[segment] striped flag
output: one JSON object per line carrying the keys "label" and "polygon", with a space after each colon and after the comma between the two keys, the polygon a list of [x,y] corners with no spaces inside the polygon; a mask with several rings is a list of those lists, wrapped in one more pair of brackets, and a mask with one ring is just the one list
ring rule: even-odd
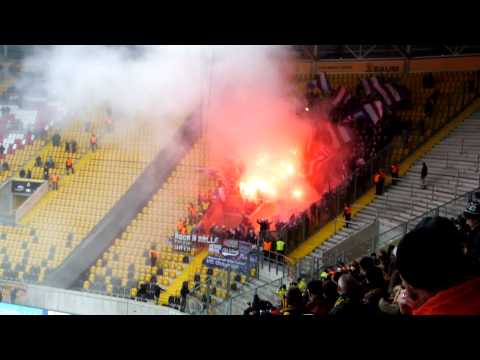
{"label": "striped flag", "polygon": [[334,97],[332,102],[334,107],[339,106],[337,105],[343,104],[350,99],[350,95],[345,87],[341,86],[338,90]]}
{"label": "striped flag", "polygon": [[376,102],[364,104],[363,107],[367,115],[374,124],[375,124],[379,121],[380,121],[383,116],[383,109],[380,101],[374,101]]}
{"label": "striped flag", "polygon": [[320,72],[317,76],[317,86],[321,89],[324,94],[333,92],[332,91],[331,88],[329,81],[324,72]]}
{"label": "striped flag", "polygon": [[330,140],[330,144],[332,144],[334,149],[339,149],[341,146],[338,136],[335,131],[333,126],[328,122],[325,122],[324,125],[326,129],[328,132]]}
{"label": "striped flag", "polygon": [[345,144],[351,142],[353,137],[350,129],[347,127],[340,125],[339,124],[337,128],[341,138]]}
{"label": "striped flag", "polygon": [[374,104],[376,111],[377,109],[377,114],[378,114],[380,119],[384,118],[383,117],[384,111],[382,102],[377,100],[372,103]]}
{"label": "striped flag", "polygon": [[374,89],[381,95],[384,101],[387,105],[387,106],[391,106],[392,105],[392,101],[387,93],[378,80],[374,75],[370,80],[372,84]]}
{"label": "striped flag", "polygon": [[319,144],[317,143],[312,149],[312,155],[311,159],[308,163],[308,168],[307,173],[310,177],[311,176],[321,170],[321,164],[325,161],[330,157],[330,155],[328,151],[323,144]]}
{"label": "striped flag", "polygon": [[[337,129],[335,125],[335,127],[328,122],[322,122],[317,128],[316,130],[312,131],[311,135],[306,145],[306,152],[305,150],[307,174],[311,176],[321,171],[324,162],[331,158],[332,152],[337,150],[341,147],[343,138],[343,142],[347,142]],[[348,136],[348,131],[345,135]]]}
{"label": "striped flag", "polygon": [[400,102],[402,100],[401,96],[398,91],[397,91],[393,85],[388,83],[389,84],[385,84],[385,87],[396,102]]}
{"label": "striped flag", "polygon": [[372,89],[371,88],[369,79],[362,79],[361,82],[362,84],[366,95],[368,96],[372,93]]}

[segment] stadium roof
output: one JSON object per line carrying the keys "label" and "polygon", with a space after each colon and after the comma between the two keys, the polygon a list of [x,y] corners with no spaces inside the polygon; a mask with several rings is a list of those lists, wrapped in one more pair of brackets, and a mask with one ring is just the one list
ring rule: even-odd
{"label": "stadium roof", "polygon": [[[353,45],[294,45],[295,49],[302,58],[310,60],[327,60],[350,59],[400,58],[410,58],[440,56],[455,56],[480,54],[480,45],[470,44],[418,45],[398,45],[357,44]],[[28,45],[1,45],[0,50],[0,58],[8,58],[14,60],[18,60],[32,53],[34,46]],[[141,50],[141,47],[133,46],[124,46],[132,50],[132,55],[138,54]]]}
{"label": "stadium roof", "polygon": [[334,59],[363,59],[386,58],[408,58],[438,56],[458,56],[465,55],[480,54],[480,45],[475,45],[471,44],[467,45],[458,44],[432,45],[378,45],[374,44],[360,45],[295,45],[295,49],[297,50],[301,57],[311,60]]}

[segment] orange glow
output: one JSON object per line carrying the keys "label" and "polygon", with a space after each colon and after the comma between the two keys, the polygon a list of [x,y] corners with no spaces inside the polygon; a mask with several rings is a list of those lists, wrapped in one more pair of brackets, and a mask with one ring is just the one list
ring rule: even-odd
{"label": "orange glow", "polygon": [[303,196],[303,192],[302,190],[297,188],[292,191],[292,196],[296,199],[301,199]]}
{"label": "orange glow", "polygon": [[255,201],[261,198],[271,200],[275,200],[288,193],[287,191],[291,184],[302,176],[299,171],[300,165],[296,156],[298,151],[293,150],[282,156],[272,156],[269,154],[261,154],[254,163],[247,165],[247,170],[243,177],[239,183],[239,189],[242,196],[247,199]]}

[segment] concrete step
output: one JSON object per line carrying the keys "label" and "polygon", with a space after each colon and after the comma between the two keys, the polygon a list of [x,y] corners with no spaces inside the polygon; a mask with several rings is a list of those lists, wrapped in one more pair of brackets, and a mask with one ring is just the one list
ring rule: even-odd
{"label": "concrete step", "polygon": [[407,190],[393,189],[387,193],[383,195],[377,196],[383,203],[387,203],[389,205],[395,205],[406,208],[410,208],[413,202],[414,206],[419,203],[423,205],[426,200],[433,204],[439,206],[452,199],[453,199],[453,196],[443,195],[438,194],[440,193],[433,193],[433,199],[432,196],[432,191],[426,192],[425,193],[414,191],[412,197],[412,190]]}
{"label": "concrete step", "polygon": [[[432,210],[452,201],[454,197],[475,189],[479,187],[480,174],[477,170],[478,156],[480,152],[480,111],[478,111],[449,134],[447,138],[437,145],[421,159],[415,162],[398,184],[389,188],[383,195],[377,197],[368,205],[357,213],[352,220],[352,227],[348,229],[343,229],[315,249],[309,256],[316,258],[322,257],[324,251],[334,247],[362,227],[361,223],[365,225],[370,223],[378,217],[380,222],[381,231],[399,226],[405,221],[416,222],[416,218],[422,215],[428,210]],[[422,189],[420,176],[422,164],[425,160],[429,169],[426,189]],[[464,204],[452,204],[446,207],[452,214],[463,210]]]}

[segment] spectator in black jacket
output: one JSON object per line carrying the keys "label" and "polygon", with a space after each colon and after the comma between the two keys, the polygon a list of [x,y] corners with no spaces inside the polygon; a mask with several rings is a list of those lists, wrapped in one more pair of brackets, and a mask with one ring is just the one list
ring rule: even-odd
{"label": "spectator in black jacket", "polygon": [[187,300],[187,296],[188,296],[190,292],[188,288],[188,281],[184,281],[180,292],[181,296],[181,306],[180,310],[183,312],[185,312]]}
{"label": "spectator in black jacket", "polygon": [[49,167],[45,164],[43,171],[44,179],[45,180],[47,180],[48,182],[49,178]]}
{"label": "spectator in black jacket", "polygon": [[40,156],[37,156],[35,160],[35,166],[38,167],[42,167],[43,163],[42,164],[42,160]]}
{"label": "spectator in black jacket", "polygon": [[271,224],[267,219],[263,218],[265,219],[257,220],[257,224],[261,225],[260,226],[260,230],[259,237],[261,241],[264,241],[267,236]]}
{"label": "spectator in black jacket", "polygon": [[338,281],[338,289],[339,297],[333,309],[329,313],[329,315],[342,316],[361,316],[367,314],[367,308],[362,302],[362,290],[360,284],[349,274],[343,274]]}
{"label": "spectator in black jacket", "polygon": [[77,151],[77,142],[74,140],[71,141],[70,149],[72,153],[76,153]]}
{"label": "spectator in black jacket", "polygon": [[426,178],[428,174],[428,168],[425,162],[424,161],[422,166],[421,173],[421,178],[422,188],[425,189],[426,187]]}
{"label": "spectator in black jacket", "polygon": [[45,164],[49,169],[51,169],[55,168],[55,163],[52,158],[51,156],[50,156]]}
{"label": "spectator in black jacket", "polygon": [[476,263],[480,263],[480,202],[476,201],[471,201],[468,205],[464,212],[465,219],[469,229],[469,232],[466,238],[466,251],[468,256]]}
{"label": "spectator in black jacket", "polygon": [[59,134],[57,133],[55,133],[52,138],[52,144],[54,147],[58,147],[60,146],[61,138]]}
{"label": "spectator in black jacket", "polygon": [[2,170],[5,171],[9,171],[10,169],[10,167],[7,161],[4,161],[2,165]]}

